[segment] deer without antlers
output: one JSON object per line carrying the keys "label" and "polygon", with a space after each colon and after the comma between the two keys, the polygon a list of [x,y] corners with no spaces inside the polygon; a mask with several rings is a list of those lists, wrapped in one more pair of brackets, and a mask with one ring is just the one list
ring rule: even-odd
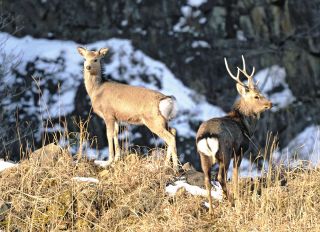
{"label": "deer without antlers", "polygon": [[[236,101],[231,111],[226,116],[219,118],[213,118],[201,124],[197,132],[196,141],[197,150],[200,156],[202,169],[204,173],[205,178],[204,182],[208,193],[209,207],[209,213],[212,214],[211,184],[210,179],[211,168],[215,163],[219,163],[219,169],[217,178],[221,185],[225,194],[229,200],[233,201],[233,197],[231,197],[226,185],[227,177],[227,173],[231,159],[234,158],[233,167],[233,175],[232,179],[234,186],[238,186],[238,169],[241,163],[243,153],[249,148],[249,139],[253,134],[256,120],[259,118],[260,113],[264,112],[272,107],[272,103],[261,94],[257,86],[253,81],[253,77],[255,69],[253,66],[253,72],[249,75],[246,70],[245,58],[242,55],[243,68],[241,69],[237,66],[237,75],[235,76],[232,74],[228,66],[226,58],[224,59],[226,68],[231,78],[235,80],[237,90],[240,95],[240,99]],[[244,84],[240,79],[240,72],[248,79],[248,83]]]}
{"label": "deer without antlers", "polygon": [[168,121],[176,116],[177,110],[174,96],[168,96],[164,95],[159,92],[140,87],[126,85],[113,82],[102,82],[101,73],[102,75],[100,59],[107,54],[108,48],[102,48],[98,51],[89,51],[82,47],[77,47],[78,51],[84,59],[84,79],[85,87],[90,98],[94,112],[100,116],[105,122],[107,129],[107,137],[109,148],[109,157],[108,164],[120,158],[120,149],[118,139],[119,122],[126,122],[130,124],[143,124],[165,141],[168,146],[167,150],[166,161],[168,164],[172,156],[173,165],[176,170],[178,167],[178,160],[176,148],[175,131],[173,128],[168,129]]}

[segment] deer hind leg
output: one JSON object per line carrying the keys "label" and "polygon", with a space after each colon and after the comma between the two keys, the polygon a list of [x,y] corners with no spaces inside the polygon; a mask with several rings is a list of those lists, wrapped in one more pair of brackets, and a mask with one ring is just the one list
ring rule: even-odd
{"label": "deer hind leg", "polygon": [[[175,152],[170,151],[169,147],[167,150],[166,161],[167,164],[171,163],[170,162],[171,157],[173,162],[174,167],[175,166],[178,166],[178,160],[176,148],[174,148],[175,150]],[[169,127],[168,129],[170,133],[174,136],[174,137],[176,141],[176,129],[174,128]],[[175,140],[174,146],[176,146],[176,142]],[[172,154],[172,157],[171,156]]]}
{"label": "deer hind leg", "polygon": [[212,215],[213,213],[212,199],[211,192],[212,187],[211,182],[211,169],[213,162],[212,157],[206,155],[201,152],[199,152],[201,161],[201,166],[204,173],[204,183],[206,188],[208,201],[209,203],[209,214]]}
{"label": "deer hind leg", "polygon": [[[170,158],[172,154],[173,161],[173,167],[177,172],[178,170],[178,159],[176,147],[176,143],[175,136],[169,132],[166,128],[166,124],[164,120],[161,122],[146,122],[145,125],[154,133],[158,136],[165,141],[168,147],[167,149],[167,153],[166,157],[168,158]],[[166,162],[169,162],[170,160],[171,159],[167,160],[166,158]]]}
{"label": "deer hind leg", "polygon": [[225,158],[224,160],[219,162],[219,166],[218,179],[219,183],[220,183],[225,195],[226,195],[227,199],[233,203],[233,199],[232,199],[230,194],[227,188],[226,181],[227,183],[227,174],[230,163],[230,159]]}
{"label": "deer hind leg", "polygon": [[115,150],[115,161],[119,160],[120,158],[121,153],[121,149],[119,145],[118,137],[119,131],[119,124],[120,123],[116,122],[114,124],[114,133],[113,138]]}
{"label": "deer hind leg", "polygon": [[242,159],[242,155],[241,153],[239,154],[234,153],[233,171],[232,179],[233,185],[233,190],[234,198],[238,198],[239,196],[239,168],[241,164]]}

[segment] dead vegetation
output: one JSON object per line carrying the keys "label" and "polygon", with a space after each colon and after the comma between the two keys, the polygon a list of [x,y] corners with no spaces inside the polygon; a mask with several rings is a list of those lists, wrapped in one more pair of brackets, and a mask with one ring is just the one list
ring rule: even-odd
{"label": "dead vegetation", "polygon": [[[7,231],[146,231],[298,231],[306,230],[311,231],[318,231],[320,227],[318,223],[320,219],[320,169],[307,170],[297,169],[282,174],[286,179],[285,186],[280,178],[266,178],[263,186],[258,186],[263,182],[256,180],[250,181],[242,179],[240,199],[233,208],[226,200],[221,203],[214,201],[214,214],[212,219],[203,205],[205,198],[191,195],[181,189],[174,198],[169,196],[165,193],[165,186],[175,179],[173,170],[163,167],[164,161],[150,158],[142,158],[135,154],[129,155],[106,170],[96,167],[91,161],[83,160],[76,162],[70,157],[69,153],[61,149],[52,149],[51,154],[45,158],[39,154],[33,154],[30,159],[21,162],[18,166],[0,173],[0,229]],[[76,176],[97,178],[100,183],[82,182],[71,179]]]}

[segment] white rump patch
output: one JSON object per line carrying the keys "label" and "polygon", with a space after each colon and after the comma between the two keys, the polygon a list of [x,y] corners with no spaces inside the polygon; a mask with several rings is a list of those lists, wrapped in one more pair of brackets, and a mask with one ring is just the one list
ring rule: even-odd
{"label": "white rump patch", "polygon": [[176,101],[173,97],[169,97],[160,101],[159,106],[159,108],[160,112],[165,119],[170,120],[176,117],[177,113],[177,106]]}
{"label": "white rump patch", "polygon": [[202,153],[207,156],[211,156],[214,164],[216,159],[216,154],[219,148],[219,142],[217,138],[210,137],[208,138],[204,138],[200,140],[197,144],[197,147],[198,151]]}

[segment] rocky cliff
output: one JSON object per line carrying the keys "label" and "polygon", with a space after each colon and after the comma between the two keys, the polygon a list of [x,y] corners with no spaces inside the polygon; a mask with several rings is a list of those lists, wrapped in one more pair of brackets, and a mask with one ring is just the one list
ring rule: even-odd
{"label": "rocky cliff", "polygon": [[[228,57],[231,64],[238,65],[241,54],[245,55],[248,64],[254,65],[257,70],[275,65],[285,68],[287,84],[295,97],[295,101],[285,107],[264,116],[258,126],[260,130],[256,136],[260,144],[264,144],[266,132],[271,131],[279,134],[280,147],[286,146],[296,134],[300,132],[309,125],[320,123],[319,113],[320,95],[320,17],[320,0],[303,1],[299,0],[197,0],[177,1],[163,0],[159,1],[145,0],[92,1],[88,0],[70,1],[53,0],[49,1],[44,0],[32,1],[4,0],[1,5],[3,13],[14,17],[14,21],[3,29],[18,36],[29,35],[43,38],[72,40],[82,44],[114,37],[130,39],[135,47],[143,51],[150,56],[165,63],[175,75],[185,84],[199,93],[204,94],[209,102],[219,106],[228,111],[233,103],[236,93],[233,82],[227,77],[222,57]],[[83,110],[83,102],[77,101],[76,109]],[[274,93],[281,92],[284,87],[280,85],[278,89],[272,89]],[[80,96],[85,94],[82,88]]]}

